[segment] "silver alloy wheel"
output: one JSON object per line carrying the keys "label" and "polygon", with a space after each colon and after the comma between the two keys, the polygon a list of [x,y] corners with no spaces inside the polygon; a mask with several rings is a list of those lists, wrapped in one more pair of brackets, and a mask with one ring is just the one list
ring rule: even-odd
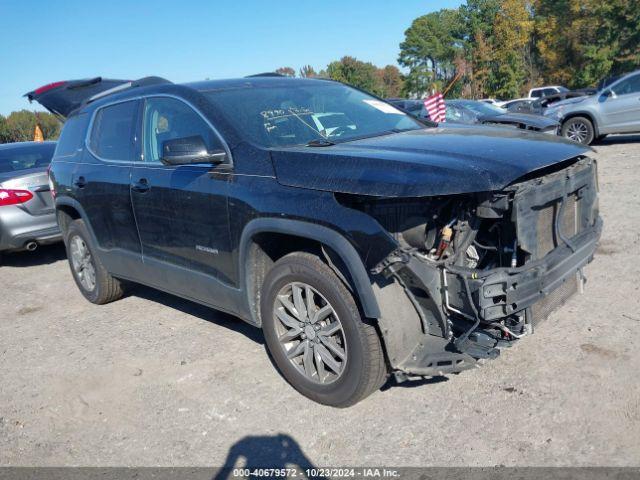
{"label": "silver alloy wheel", "polygon": [[280,344],[289,360],[296,369],[311,381],[321,384],[329,384],[337,380],[344,372],[347,360],[347,348],[344,330],[336,312],[326,299],[315,289],[306,283],[294,282],[284,286],[277,295],[274,308],[276,331]]}
{"label": "silver alloy wheel", "polygon": [[88,291],[94,291],[96,284],[96,277],[95,268],[93,264],[91,254],[86,244],[82,238],[78,236],[74,236],[71,240],[70,245],[71,260],[74,271],[78,279],[84,288]]}
{"label": "silver alloy wheel", "polygon": [[566,133],[567,138],[580,143],[584,143],[588,136],[588,127],[582,122],[571,122],[568,127]]}

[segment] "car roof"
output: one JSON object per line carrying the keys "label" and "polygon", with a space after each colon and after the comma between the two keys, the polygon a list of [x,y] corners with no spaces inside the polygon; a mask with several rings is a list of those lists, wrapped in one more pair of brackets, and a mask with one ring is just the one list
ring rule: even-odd
{"label": "car roof", "polygon": [[124,101],[141,96],[163,93],[173,93],[184,92],[185,89],[202,93],[219,90],[244,88],[248,89],[268,86],[277,87],[288,87],[299,85],[338,83],[331,79],[307,78],[297,78],[282,76],[254,76],[242,78],[211,80],[175,84],[170,82],[145,86],[137,88],[128,88],[108,95],[102,96],[96,100],[85,104],[70,114],[72,115],[82,112],[90,112],[101,107],[115,102]]}
{"label": "car roof", "polygon": [[322,78],[297,78],[281,76],[250,76],[252,77],[212,80],[184,83],[180,85],[191,88],[201,92],[224,89],[239,88],[255,88],[267,86],[271,86],[275,87],[282,86],[290,86],[316,84],[336,83],[334,80]]}
{"label": "car roof", "polygon": [[41,142],[29,141],[27,142],[16,142],[0,144],[0,150],[18,149],[22,148],[38,146],[49,146],[57,144],[55,141],[49,141]]}

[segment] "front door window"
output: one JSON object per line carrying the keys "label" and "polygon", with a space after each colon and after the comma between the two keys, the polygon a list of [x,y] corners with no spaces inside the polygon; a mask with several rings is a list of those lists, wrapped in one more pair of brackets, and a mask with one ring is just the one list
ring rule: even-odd
{"label": "front door window", "polygon": [[144,114],[144,153],[143,158],[145,162],[161,162],[164,143],[170,140],[200,136],[202,138],[209,151],[222,150],[223,146],[212,129],[203,118],[188,105],[176,99],[165,97],[155,97],[146,100]]}

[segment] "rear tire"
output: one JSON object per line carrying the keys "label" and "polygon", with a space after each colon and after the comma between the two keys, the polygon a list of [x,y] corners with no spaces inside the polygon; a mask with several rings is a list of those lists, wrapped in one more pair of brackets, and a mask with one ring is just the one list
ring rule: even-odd
{"label": "rear tire", "polygon": [[314,254],[296,252],[285,256],[276,262],[267,275],[262,287],[261,304],[261,315],[266,344],[276,365],[286,380],[300,393],[317,402],[334,407],[348,407],[363,399],[381,387],[386,380],[388,373],[380,338],[374,326],[364,323],[352,295],[335,273]]}
{"label": "rear tire", "polygon": [[91,237],[82,219],[72,221],[65,233],[65,246],[73,278],[84,297],[92,303],[97,304],[105,304],[117,300],[123,296],[123,290],[121,282],[109,274],[95,253],[96,249],[91,241]]}
{"label": "rear tire", "polygon": [[594,139],[595,131],[592,123],[587,117],[573,117],[567,120],[563,123],[561,132],[563,137],[567,138],[576,142],[588,145],[592,143]]}

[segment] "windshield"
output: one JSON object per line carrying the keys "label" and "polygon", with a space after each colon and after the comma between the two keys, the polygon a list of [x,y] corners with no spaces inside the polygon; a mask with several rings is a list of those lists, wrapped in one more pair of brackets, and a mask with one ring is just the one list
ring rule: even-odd
{"label": "windshield", "polygon": [[507,113],[507,110],[492,104],[490,104],[483,102],[464,102],[459,105],[472,111],[477,114],[484,115],[496,115],[503,114]]}
{"label": "windshield", "polygon": [[335,143],[401,131],[421,129],[425,126],[391,105],[345,85],[331,82],[310,82],[306,84],[297,83],[288,87],[276,86],[211,90],[203,93],[223,114],[239,133],[251,142],[267,147],[306,145],[316,142]]}
{"label": "windshield", "polygon": [[44,145],[25,146],[21,146],[14,148],[0,149],[0,173],[7,173],[36,168],[47,167],[51,160],[55,148],[55,144],[42,144]]}

